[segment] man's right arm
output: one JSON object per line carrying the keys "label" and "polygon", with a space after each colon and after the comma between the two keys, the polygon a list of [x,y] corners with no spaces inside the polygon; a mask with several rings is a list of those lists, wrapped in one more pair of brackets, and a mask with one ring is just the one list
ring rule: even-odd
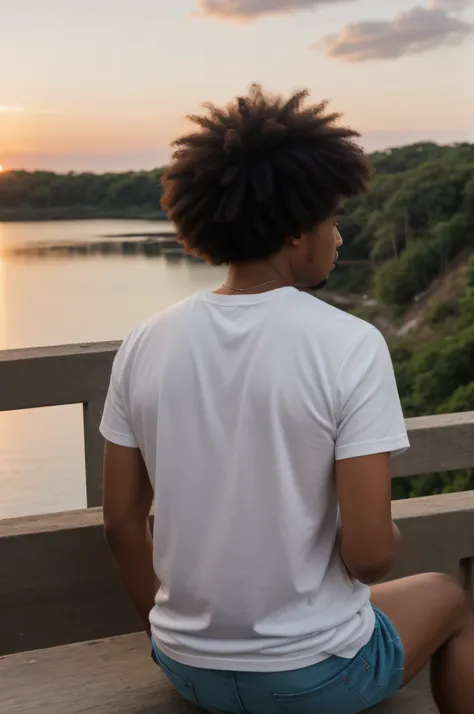
{"label": "man's right arm", "polygon": [[400,536],[397,526],[392,522],[391,505],[390,454],[384,453],[336,461],[336,477],[341,523],[341,555],[344,563],[350,574],[358,580],[366,584],[372,584],[379,581],[390,572],[393,567],[400,545]]}
{"label": "man's right arm", "polygon": [[341,554],[346,567],[355,578],[368,584],[378,581],[391,571],[400,545],[400,534],[391,517],[391,491],[390,456],[406,449],[409,445],[389,350],[383,337],[375,328],[368,328],[348,352],[339,371],[335,386],[334,403],[337,431],[335,446],[335,470],[341,522]]}

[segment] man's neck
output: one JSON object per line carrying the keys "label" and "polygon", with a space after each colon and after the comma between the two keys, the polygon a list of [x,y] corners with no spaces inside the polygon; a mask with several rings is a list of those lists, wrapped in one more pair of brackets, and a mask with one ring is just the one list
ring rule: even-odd
{"label": "man's neck", "polygon": [[241,293],[250,294],[256,294],[289,286],[292,284],[288,279],[267,262],[262,263],[257,262],[236,265],[234,264],[230,265],[226,279],[221,287],[214,292],[224,294],[237,294]]}

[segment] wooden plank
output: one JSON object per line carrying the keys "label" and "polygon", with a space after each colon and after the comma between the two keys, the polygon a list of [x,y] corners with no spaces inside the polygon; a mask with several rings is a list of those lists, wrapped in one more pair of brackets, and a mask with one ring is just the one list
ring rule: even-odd
{"label": "wooden plank", "polygon": [[0,395],[0,411],[79,403],[84,403],[84,431],[87,501],[89,507],[101,505],[102,489],[102,468],[103,440],[99,432],[99,426],[109,381],[111,368],[119,343],[118,342],[76,345],[17,350],[0,353],[0,381],[2,388]]}
{"label": "wooden plank", "polygon": [[41,407],[90,402],[102,397],[107,389],[112,363],[120,342],[105,342],[97,344],[87,344],[17,350],[0,352],[0,383],[2,387],[0,394],[0,411],[9,411]]}
{"label": "wooden plank", "polygon": [[[141,625],[129,602],[119,581],[103,536],[102,514],[100,509],[0,521],[0,611],[0,655],[139,631]],[[467,562],[474,560],[474,492],[394,502],[393,512],[402,532],[403,546],[400,562],[392,575],[396,577],[422,572],[442,571],[458,577],[461,569],[466,574]],[[467,576],[463,574],[463,582],[467,585]]]}
{"label": "wooden plank", "polygon": [[414,475],[457,470],[474,467],[474,411],[455,414],[450,414],[413,418],[406,421],[411,447],[408,451],[393,460],[392,465],[393,477],[406,477]]}
{"label": "wooden plank", "polygon": [[89,355],[100,354],[106,351],[114,351],[115,353],[120,345],[120,341],[102,341],[104,342],[79,343],[60,345],[56,345],[28,348],[24,348],[0,351],[0,363],[21,362],[32,360],[40,360],[52,358],[61,358],[68,357],[72,355],[81,354]]}
{"label": "wooden plank", "polygon": [[102,527],[103,523],[102,508],[90,508],[56,513],[52,514],[42,514],[5,519],[0,519],[0,540],[20,536],[30,536],[73,529],[73,530],[91,527]]}
{"label": "wooden plank", "polygon": [[87,504],[88,508],[102,505],[102,473],[103,463],[104,441],[100,433],[99,428],[106,395],[105,391],[101,396],[97,395],[95,400],[85,403],[83,409],[84,431],[85,461]]}
{"label": "wooden plank", "polygon": [[85,525],[77,513],[33,518],[29,530],[25,519],[14,519],[2,522],[0,534],[0,655],[139,631],[142,626],[123,589],[104,539],[101,512],[98,510],[84,513]]}
{"label": "wooden plank", "polygon": [[102,642],[92,642],[11,656],[0,660],[2,703],[2,709],[9,714],[84,714],[155,714],[160,711],[169,714],[197,714],[198,709],[183,702],[174,692],[151,659],[149,643],[145,635],[136,635],[129,637],[117,638]]}
{"label": "wooden plank", "polygon": [[[198,714],[200,710],[180,699],[151,659],[149,643],[145,635],[132,635],[124,637],[14,655],[0,660],[2,709],[9,714],[82,714],[88,712],[96,714],[154,714],[161,712],[168,714]],[[432,714],[436,711],[428,691],[427,678],[424,674],[391,701],[372,710],[378,714]]]}
{"label": "wooden plank", "polygon": [[[463,492],[398,500],[392,502],[392,511],[394,518],[399,518],[405,520],[415,520],[419,518],[437,517],[441,515],[445,516],[448,514],[463,516],[467,514],[474,514],[474,491],[467,491]],[[468,547],[472,547],[474,555],[474,538]],[[474,520],[472,526],[474,529]]]}
{"label": "wooden plank", "polygon": [[[102,446],[97,431],[100,414],[107,388],[112,363],[120,342],[101,343],[39,348],[0,352],[0,381],[2,388],[0,395],[0,411],[79,403],[87,405],[85,413],[86,467],[89,475],[88,482],[89,503],[96,506],[99,502],[100,483],[98,477]],[[393,477],[405,477],[418,474],[455,470],[474,467],[474,411],[465,413],[424,417],[406,420],[412,448],[393,462]]]}
{"label": "wooden plank", "polygon": [[474,602],[474,558],[465,558],[460,560],[459,566],[459,575],[461,583],[464,589],[468,594],[472,602]]}
{"label": "wooden plank", "polygon": [[402,537],[402,548],[398,562],[389,579],[402,577],[425,572],[444,572],[459,580],[469,594],[473,597],[472,586],[469,580],[474,560],[474,491],[398,501],[392,504],[393,516],[399,526]]}

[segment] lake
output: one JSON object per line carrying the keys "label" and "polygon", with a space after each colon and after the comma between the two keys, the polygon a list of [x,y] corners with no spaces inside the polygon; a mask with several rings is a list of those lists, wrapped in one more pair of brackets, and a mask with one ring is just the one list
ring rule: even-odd
{"label": "lake", "polygon": [[[170,223],[132,220],[89,220],[28,223],[0,223],[0,350],[68,343],[121,339],[135,326],[158,311],[201,289],[211,289],[221,284],[226,270],[182,259],[172,260],[161,257],[148,258],[143,255],[106,255],[43,257],[13,257],[9,251],[39,243],[82,242],[95,241],[106,236],[173,231]],[[67,510],[85,507],[85,473],[82,428],[82,407],[78,405],[5,413],[0,413],[0,518]]]}

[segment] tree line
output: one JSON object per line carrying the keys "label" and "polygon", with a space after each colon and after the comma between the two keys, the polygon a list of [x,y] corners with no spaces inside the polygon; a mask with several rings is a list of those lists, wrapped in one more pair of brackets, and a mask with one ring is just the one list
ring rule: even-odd
{"label": "tree line", "polygon": [[128,215],[165,217],[160,207],[162,168],[151,171],[95,174],[91,173],[75,173],[59,174],[47,171],[9,171],[0,175],[0,216],[15,219],[23,219],[66,215],[71,217],[119,215]]}
{"label": "tree line", "polygon": [[[433,301],[413,335],[388,338],[406,417],[456,411],[474,410],[474,257],[468,262],[462,258],[474,250],[474,145],[467,143],[444,146],[425,142],[371,154],[376,173],[371,191],[364,197],[348,202],[341,220],[345,258],[368,261],[370,265],[337,272],[331,284],[341,291],[366,292],[375,298],[376,304],[364,317],[374,320],[381,313],[395,325],[402,323],[406,312],[437,278],[441,280],[456,260],[463,259],[443,298]],[[11,171],[0,176],[0,218],[109,216],[163,217],[160,210],[162,167],[152,171],[96,174]],[[394,485],[395,498],[474,488],[473,471],[399,480]]]}
{"label": "tree line", "polygon": [[[347,250],[370,259],[372,270],[367,289],[378,300],[370,315],[372,319],[383,313],[398,328],[406,320],[417,301],[436,281],[442,289],[429,300],[419,319],[416,329],[403,337],[388,337],[403,408],[406,417],[474,410],[474,253],[474,145],[466,143],[450,146],[422,143],[372,155],[377,172],[372,190],[367,196],[351,203],[342,225]],[[474,489],[474,469],[461,472],[433,474],[395,481],[393,487],[395,499]]]}

